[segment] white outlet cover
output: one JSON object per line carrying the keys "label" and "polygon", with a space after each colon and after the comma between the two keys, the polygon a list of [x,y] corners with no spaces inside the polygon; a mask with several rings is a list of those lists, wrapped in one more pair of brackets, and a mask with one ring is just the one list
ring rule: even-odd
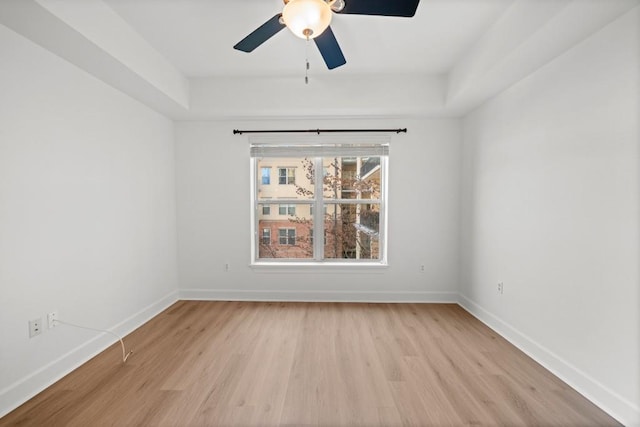
{"label": "white outlet cover", "polygon": [[57,311],[52,312],[48,313],[47,317],[48,323],[48,328],[50,329],[55,327],[56,325],[55,321],[57,320],[58,316]]}
{"label": "white outlet cover", "polygon": [[29,321],[29,337],[32,338],[42,333],[42,319],[40,318],[41,319],[36,319]]}

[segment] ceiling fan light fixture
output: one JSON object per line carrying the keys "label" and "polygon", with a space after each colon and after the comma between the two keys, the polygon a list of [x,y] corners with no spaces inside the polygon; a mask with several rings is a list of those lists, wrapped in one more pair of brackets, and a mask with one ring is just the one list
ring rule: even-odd
{"label": "ceiling fan light fixture", "polygon": [[304,39],[311,39],[317,37],[323,33],[330,24],[332,16],[332,11],[330,5],[323,0],[291,0],[286,3],[283,10],[282,17],[286,26],[297,36]]}

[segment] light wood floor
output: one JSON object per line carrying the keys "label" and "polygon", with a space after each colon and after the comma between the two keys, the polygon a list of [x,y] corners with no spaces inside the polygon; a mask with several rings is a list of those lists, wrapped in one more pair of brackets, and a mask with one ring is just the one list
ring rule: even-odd
{"label": "light wood floor", "polygon": [[180,301],[124,339],[134,353],[123,366],[119,344],[113,346],[0,420],[0,425],[69,426],[119,425],[228,426],[401,426],[492,425],[503,426],[536,425],[553,426],[610,426],[618,423],[455,304],[364,304],[208,302]]}

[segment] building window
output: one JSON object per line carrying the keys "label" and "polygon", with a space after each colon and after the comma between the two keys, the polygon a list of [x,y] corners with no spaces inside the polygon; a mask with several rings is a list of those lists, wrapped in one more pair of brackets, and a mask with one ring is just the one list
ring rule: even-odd
{"label": "building window", "polygon": [[[293,261],[332,265],[336,263],[365,265],[373,263],[387,265],[387,228],[388,138],[376,138],[375,142],[346,144],[275,145],[251,143],[252,202],[255,210],[252,215],[254,231],[251,236],[264,236],[260,232],[268,226],[278,229],[278,236],[267,251],[257,246],[265,240],[252,241],[253,263]],[[268,187],[264,184],[262,171],[271,167],[278,170],[278,184],[289,184]],[[278,199],[278,216],[265,217],[265,204],[273,202],[274,197]],[[314,179],[316,171],[321,171],[322,179]],[[281,168],[282,164],[298,166]],[[320,242],[313,236],[323,236]]]}
{"label": "building window", "polygon": [[270,207],[272,206],[268,205],[262,205],[262,214],[265,215],[270,215],[271,211]]}
{"label": "building window", "polygon": [[280,245],[287,245],[292,246],[296,244],[296,228],[282,228],[278,230],[278,237]]}
{"label": "building window", "polygon": [[261,181],[262,185],[269,185],[270,183],[270,176],[271,168],[269,167],[264,167],[262,168],[261,169]]}
{"label": "building window", "polygon": [[279,205],[278,210],[278,215],[295,216],[296,214],[296,205],[292,204],[288,204],[286,205]]}
{"label": "building window", "polygon": [[261,239],[261,243],[264,245],[270,245],[271,243],[271,229],[269,228],[263,228],[262,231]]}
{"label": "building window", "polygon": [[295,183],[295,168],[291,167],[286,167],[288,168],[278,168],[278,175],[279,179],[278,183],[281,185],[294,185]]}

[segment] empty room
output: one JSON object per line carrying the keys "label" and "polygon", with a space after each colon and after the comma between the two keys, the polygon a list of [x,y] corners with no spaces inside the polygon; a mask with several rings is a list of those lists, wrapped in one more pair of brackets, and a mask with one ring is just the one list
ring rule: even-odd
{"label": "empty room", "polygon": [[640,427],[640,0],[0,0],[0,426],[621,426]]}

